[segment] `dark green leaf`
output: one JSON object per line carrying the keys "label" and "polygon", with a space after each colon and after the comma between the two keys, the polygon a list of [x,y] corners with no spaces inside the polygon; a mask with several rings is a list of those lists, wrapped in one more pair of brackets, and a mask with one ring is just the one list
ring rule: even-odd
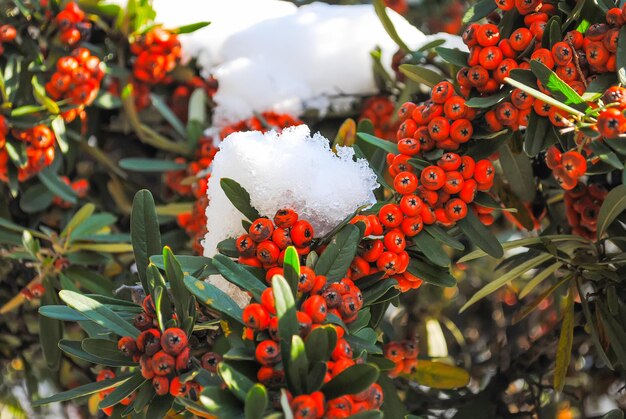
{"label": "dark green leaf", "polygon": [[200,29],[208,26],[212,22],[205,21],[201,21],[203,22],[196,22],[192,24],[184,25],[174,29],[170,32],[177,34],[185,34],[194,32]]}
{"label": "dark green leaf", "polygon": [[[203,256],[185,255],[177,255],[176,258],[180,264],[182,269],[185,274],[190,275],[201,270],[204,276],[207,276],[220,273],[219,271],[212,266],[212,259]],[[150,261],[160,269],[166,269],[162,255],[154,255],[150,257]]]}
{"label": "dark green leaf", "polygon": [[115,285],[107,278],[99,274],[93,270],[78,266],[72,266],[63,272],[68,278],[91,292],[111,296]]}
{"label": "dark green leaf", "polygon": [[346,224],[333,238],[320,257],[315,268],[317,275],[325,275],[329,282],[335,282],[340,280],[345,277],[346,273],[356,254],[361,234],[359,228],[351,224]]}
{"label": "dark green leaf", "polygon": [[147,158],[124,158],[119,161],[119,166],[126,170],[141,172],[153,172],[160,173],[170,171],[184,170],[188,166],[184,163],[180,163],[172,160],[163,160]]}
{"label": "dark green leaf", "polygon": [[177,315],[183,324],[183,329],[187,329],[189,325],[185,323],[185,318],[187,315],[187,309],[191,296],[184,283],[184,274],[180,264],[168,246],[163,247],[163,256],[165,267],[166,276],[168,281],[169,282],[175,308]]}
{"label": "dark green leaf", "polygon": [[116,387],[128,380],[135,374],[130,373],[128,374],[123,374],[111,379],[107,379],[99,382],[95,382],[80,386],[64,392],[58,393],[50,397],[34,401],[33,406],[39,406],[55,402],[65,401],[96,393],[103,390]]}
{"label": "dark green leaf", "polygon": [[36,184],[31,186],[21,194],[19,203],[21,209],[25,212],[30,214],[41,211],[49,207],[52,203],[54,196],[52,192],[50,192],[46,186],[42,184]]}
{"label": "dark green leaf", "polygon": [[536,189],[532,164],[529,158],[523,154],[514,154],[509,144],[500,148],[500,159],[501,167],[512,191],[518,198],[525,202],[530,202],[534,200]]}
{"label": "dark green leaf", "polygon": [[323,386],[321,390],[328,400],[347,394],[354,394],[365,390],[378,379],[379,373],[378,368],[370,364],[357,364],[348,368],[336,376]]}
{"label": "dark green leaf", "polygon": [[444,47],[436,47],[435,50],[439,56],[445,61],[451,64],[453,64],[459,67],[466,67],[468,61],[469,53],[455,49],[448,48]]}
{"label": "dark green leaf", "polygon": [[440,227],[435,224],[424,226],[424,230],[436,240],[444,244],[457,250],[461,251],[465,250],[465,246],[460,241],[453,237]]}
{"label": "dark green leaf", "polygon": [[269,400],[266,388],[261,384],[257,383],[251,387],[246,396],[244,409],[245,411],[245,419],[260,419],[264,417],[264,413],[268,406]]}
{"label": "dark green leaf", "polygon": [[475,22],[487,16],[495,10],[496,10],[496,2],[489,0],[480,0],[471,7],[465,14],[463,18],[463,23]]}
{"label": "dark green leaf", "polygon": [[61,339],[58,344],[59,348],[68,355],[71,355],[84,360],[93,364],[104,365],[114,367],[135,366],[138,364],[132,361],[132,359],[128,358],[119,361],[98,357],[83,350],[81,341],[74,341],[63,339]]}
{"label": "dark green leaf", "polygon": [[598,239],[602,237],[608,227],[626,208],[626,185],[619,185],[610,191],[603,203],[600,209],[597,220],[597,235]]}
{"label": "dark green leaf", "polygon": [[220,362],[218,366],[218,372],[224,383],[235,396],[243,402],[245,402],[247,394],[251,389],[254,383],[247,377],[235,369],[226,362]]}
{"label": "dark green leaf", "polygon": [[621,84],[626,84],[626,26],[622,26],[619,33],[618,42],[618,46],[616,54],[616,64],[618,77]]}
{"label": "dark green leaf", "polygon": [[133,202],[131,217],[131,236],[133,247],[133,251],[139,277],[145,290],[148,290],[146,276],[146,270],[149,263],[149,257],[153,255],[161,253],[161,238],[154,200],[151,193],[147,190],[143,189],[136,193]]}
{"label": "dark green leaf", "polygon": [[243,324],[242,317],[242,310],[227,294],[210,284],[196,279],[190,276],[185,276],[184,282],[190,292],[198,298],[199,302],[212,308],[234,319]]}
{"label": "dark green leaf", "polygon": [[388,35],[398,46],[402,51],[406,52],[410,52],[411,50],[403,41],[400,37],[395,28],[392,22],[387,14],[386,7],[384,1],[380,0],[374,0],[374,10]]}
{"label": "dark green leaf", "polygon": [[481,223],[476,215],[472,211],[468,211],[467,216],[463,219],[458,221],[457,224],[467,238],[473,243],[492,257],[499,258],[503,257],[503,251],[502,246],[495,236]]}
{"label": "dark green leaf", "polygon": [[449,266],[451,262],[449,257],[438,242],[429,234],[418,234],[410,239],[426,258],[436,265],[444,267]]}
{"label": "dark green leaf", "polygon": [[470,99],[465,102],[466,106],[480,109],[487,108],[491,108],[499,103],[509,96],[511,89],[505,86],[501,91],[490,96],[482,97],[477,96]]}
{"label": "dark green leaf", "polygon": [[220,274],[230,282],[251,293],[256,300],[260,302],[261,298],[261,293],[268,287],[245,268],[241,265],[235,262],[226,256],[218,254],[214,256],[212,264],[220,273]]}
{"label": "dark green leaf", "polygon": [[146,418],[155,419],[160,419],[165,418],[168,412],[172,407],[175,398],[168,394],[167,395],[153,398],[148,405],[148,408],[145,415]]}
{"label": "dark green leaf", "polygon": [[43,184],[47,187],[50,192],[68,202],[74,204],[77,202],[76,195],[75,191],[68,185],[62,181],[59,177],[54,171],[50,165],[40,171],[38,174],[38,177]]}
{"label": "dark green leaf", "polygon": [[407,271],[413,275],[418,277],[425,282],[442,287],[452,287],[456,286],[456,280],[448,271],[413,258],[411,258]]}
{"label": "dark green leaf", "polygon": [[100,402],[98,406],[101,409],[115,405],[128,396],[146,382],[146,379],[142,376],[140,372],[138,372],[129,379],[117,387],[107,396],[102,400]]}
{"label": "dark green leaf", "polygon": [[357,136],[362,140],[366,142],[384,150],[389,153],[398,154],[399,152],[396,144],[386,140],[378,138],[370,134],[363,132],[357,132]]}
{"label": "dark green leaf", "polygon": [[442,75],[434,71],[424,67],[416,65],[408,64],[401,64],[399,68],[402,73],[408,78],[418,83],[420,83],[432,88],[437,84],[445,79]]}
{"label": "dark green leaf", "polygon": [[[47,317],[39,316],[39,338],[41,346],[43,350],[44,357],[49,368],[55,371],[59,369],[61,362],[61,358],[62,354],[58,344],[63,335],[63,325],[61,321]],[[46,281],[44,283],[46,289],[41,299],[42,305],[51,305],[58,304],[58,299],[54,289],[51,284]]]}
{"label": "dark green leaf", "polygon": [[254,221],[260,217],[258,212],[250,203],[250,194],[238,183],[235,180],[227,178],[222,178],[220,181],[220,185],[225,194],[233,205],[236,208],[250,221]]}
{"label": "dark green leaf", "polygon": [[617,155],[608,147],[603,143],[599,141],[590,141],[589,146],[595,155],[601,159],[602,161],[619,170],[624,170],[624,165]]}

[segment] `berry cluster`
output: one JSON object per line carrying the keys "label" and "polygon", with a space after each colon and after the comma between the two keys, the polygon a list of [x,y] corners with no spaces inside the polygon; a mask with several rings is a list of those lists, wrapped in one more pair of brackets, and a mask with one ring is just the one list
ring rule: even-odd
{"label": "berry cluster", "polygon": [[154,28],[134,40],[130,47],[132,52],[136,57],[133,67],[133,75],[135,79],[145,84],[152,85],[166,82],[168,73],[174,69],[181,57],[181,45],[178,36],[161,28]]}
{"label": "berry cluster", "polygon": [[410,145],[409,152],[413,155],[436,149],[457,150],[460,145],[469,141],[473,134],[474,130],[472,122],[476,114],[476,110],[465,105],[466,99],[455,92],[454,85],[447,81],[442,81],[433,87],[431,91],[431,99],[419,105],[409,102],[402,105],[398,115],[401,124],[396,135],[399,147],[401,142]]}
{"label": "berry cluster", "polygon": [[[25,145],[25,152],[27,159],[26,164],[18,168],[17,177],[20,182],[24,181],[31,177],[47,166],[51,164],[55,156],[55,141],[56,137],[51,129],[44,125],[38,125],[31,128],[21,130],[15,129],[11,130],[11,136]],[[0,180],[8,183],[8,164],[9,156],[5,147],[6,137],[9,131],[6,119],[0,116]]]}
{"label": "berry cluster", "polygon": [[177,86],[172,93],[169,99],[168,104],[171,109],[178,118],[183,122],[187,122],[188,118],[189,101],[190,97],[194,90],[199,89],[203,89],[208,97],[212,97],[216,93],[218,86],[217,80],[211,75],[206,81],[199,77],[193,76],[187,83]]}
{"label": "berry cluster", "polygon": [[16,28],[9,24],[0,25],[0,56],[2,56],[4,51],[3,43],[7,43],[11,42],[16,38],[17,34]]}
{"label": "berry cluster", "polygon": [[299,220],[296,212],[290,209],[281,209],[276,212],[273,221],[267,218],[259,218],[253,221],[249,228],[248,233],[236,238],[236,247],[239,254],[239,263],[251,266],[262,267],[267,270],[281,266],[286,248],[293,244],[300,256],[307,255],[310,251],[310,246],[314,237],[314,229],[307,220]]}
{"label": "berry cluster", "polygon": [[374,127],[374,135],[380,138],[392,141],[395,141],[395,134],[398,130],[399,122],[394,119],[394,103],[386,96],[375,96],[366,100],[363,104],[362,110],[359,117],[359,120],[367,119],[371,121]]}
{"label": "berry cluster", "polygon": [[76,2],[71,1],[66,4],[65,8],[56,15],[55,21],[60,30],[60,41],[65,44],[71,47],[75,45],[82,40],[88,39],[91,31],[92,25],[89,21],[85,19],[85,13],[80,8]]}
{"label": "berry cluster", "polygon": [[118,349],[128,356],[139,362],[142,376],[147,380],[151,380],[157,395],[163,396],[169,393],[175,397],[187,395],[192,388],[197,389],[198,384],[191,382],[183,382],[179,375],[187,371],[192,367],[190,350],[186,333],[181,328],[171,327],[161,332],[155,328],[146,329],[135,339],[129,336],[121,338],[118,342]]}
{"label": "berry cluster", "polygon": [[73,50],[71,56],[60,57],[56,64],[56,70],[46,84],[46,91],[51,98],[55,100],[68,99],[75,107],[62,114],[66,122],[72,121],[79,113],[83,111],[85,106],[90,105],[95,99],[100,89],[101,81],[104,75],[100,60],[98,57],[92,55],[88,49],[84,48],[78,48]]}
{"label": "berry cluster", "polygon": [[[72,182],[69,178],[65,176],[61,176],[60,179],[69,186],[73,189],[79,199],[85,198],[89,190],[90,186],[89,181],[83,178],[78,179]],[[69,208],[73,205],[69,202],[64,200],[59,196],[55,196],[52,203],[62,208]]]}
{"label": "berry cluster", "polygon": [[[325,276],[317,275],[311,268],[301,267],[301,273],[298,285],[299,309],[296,314],[299,326],[299,335],[306,341],[312,330],[321,327],[332,327],[337,335],[336,345],[327,363],[327,370],[324,382],[328,382],[335,376],[358,362],[349,343],[344,337],[345,331],[341,326],[326,323],[328,313],[336,314],[346,325],[355,320],[363,303],[363,298],[360,290],[352,281],[346,278],[339,282],[328,284]],[[243,311],[243,321],[246,326],[245,337],[256,344],[255,357],[261,366],[257,373],[257,379],[274,392],[286,383],[279,342],[278,325],[273,288],[268,288],[261,294],[261,303],[250,303]],[[382,392],[379,386],[374,384],[366,391],[357,395],[345,396],[325,402],[322,392],[317,392],[307,395],[300,395],[290,400],[290,405],[294,413],[294,418],[342,418],[361,411],[378,409],[382,403]]]}
{"label": "berry cluster", "polygon": [[384,347],[384,356],[388,359],[395,363],[395,367],[387,374],[392,378],[398,377],[401,374],[410,374],[415,368],[417,364],[418,349],[417,342],[408,340],[401,341],[394,341],[387,343]]}
{"label": "berry cluster", "polygon": [[601,206],[608,192],[603,186],[594,184],[587,186],[581,183],[574,188],[565,192],[564,199],[567,219],[574,233],[591,240],[596,240],[597,224],[597,217]]}
{"label": "berry cluster", "polygon": [[553,171],[553,175],[560,187],[566,190],[572,190],[578,183],[578,179],[584,175],[587,169],[587,163],[585,157],[577,151],[572,150],[562,153],[556,146],[552,146],[547,150],[546,157],[546,165]]}

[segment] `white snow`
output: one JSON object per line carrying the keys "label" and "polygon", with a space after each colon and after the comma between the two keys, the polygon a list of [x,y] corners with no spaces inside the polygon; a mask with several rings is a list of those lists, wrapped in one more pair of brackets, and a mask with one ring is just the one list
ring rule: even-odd
{"label": "white snow", "polygon": [[[249,117],[254,113],[273,110],[299,116],[307,109],[315,109],[323,113],[336,102],[345,103],[345,96],[363,96],[377,93],[372,68],[370,52],[379,46],[382,51],[382,61],[389,71],[392,56],[399,48],[387,34],[375,13],[372,5],[333,5],[318,3],[297,7],[292,3],[276,0],[155,0],[156,20],[166,27],[173,27],[205,20],[213,22],[209,26],[188,35],[181,35],[184,56],[196,57],[204,75],[215,74],[219,82],[219,89],[214,98],[218,105],[213,122],[220,127]],[[446,39],[446,47],[466,49],[459,37],[446,34],[425,35],[392,10],[386,10],[401,38],[413,50],[436,39]],[[112,0],[122,5],[126,0]]]}
{"label": "white snow", "polygon": [[361,206],[375,203],[373,191],[377,186],[376,176],[363,159],[353,161],[354,151],[350,148],[339,148],[337,155],[331,151],[328,140],[319,134],[311,136],[309,128],[305,125],[285,129],[280,135],[272,131],[264,134],[258,131],[234,133],[226,137],[214,159],[212,172],[208,186],[209,205],[206,212],[208,232],[203,243],[205,256],[213,256],[220,241],[245,233],[241,224],[244,217],[229,201],[220,186],[220,178],[233,178],[249,192],[252,204],[262,216],[273,217],[277,210],[287,207],[293,209],[312,224],[316,237],[323,235]]}

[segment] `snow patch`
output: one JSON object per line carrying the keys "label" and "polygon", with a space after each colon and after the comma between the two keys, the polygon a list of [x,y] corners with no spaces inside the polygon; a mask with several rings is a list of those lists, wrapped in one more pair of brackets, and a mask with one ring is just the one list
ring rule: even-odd
{"label": "snow patch", "polygon": [[364,159],[353,160],[354,152],[351,148],[341,147],[335,155],[330,148],[328,140],[319,134],[311,136],[309,128],[305,124],[283,130],[282,135],[272,131],[264,134],[259,131],[231,133],[220,145],[220,151],[216,154],[208,187],[209,205],[206,212],[208,232],[203,243],[205,256],[212,256],[217,253],[217,244],[227,238],[233,238],[245,233],[240,221],[245,217],[229,202],[220,185],[220,178],[233,178],[249,192],[252,204],[262,216],[273,217],[277,210],[287,207],[296,210],[302,219],[308,220],[314,228],[316,237],[324,235],[358,208],[376,202],[372,191],[378,187],[375,174]]}

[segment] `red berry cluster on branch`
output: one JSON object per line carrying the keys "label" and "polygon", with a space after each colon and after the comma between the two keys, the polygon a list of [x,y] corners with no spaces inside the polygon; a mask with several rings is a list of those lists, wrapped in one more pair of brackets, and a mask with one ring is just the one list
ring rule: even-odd
{"label": "red berry cluster on branch", "polygon": [[288,246],[294,245],[299,255],[307,255],[310,251],[310,245],[314,237],[314,229],[308,221],[298,219],[298,214],[290,209],[281,209],[276,212],[273,221],[267,218],[259,218],[253,221],[247,233],[237,238],[236,247],[239,254],[239,263],[252,266],[262,267],[266,270],[277,267],[282,266],[285,251]]}
{"label": "red berry cluster on branch", "polygon": [[399,121],[394,120],[394,103],[386,96],[376,96],[369,98],[363,103],[361,112],[359,118],[359,120],[369,119],[374,127],[374,135],[387,140],[394,141],[399,125]]}
{"label": "red berry cluster on branch", "polygon": [[177,35],[161,28],[154,28],[138,37],[130,46],[132,52],[136,57],[133,67],[133,74],[134,78],[141,82],[151,85],[166,82],[168,73],[174,69],[179,61],[181,56],[181,46]]}
{"label": "red berry cluster on branch", "polygon": [[55,21],[60,30],[60,35],[59,37],[61,42],[71,47],[76,45],[82,40],[88,39],[91,31],[92,24],[86,18],[84,11],[80,8],[76,2],[71,1],[66,4],[64,9],[55,16]]}
{"label": "red berry cluster on branch", "polygon": [[389,377],[393,378],[397,377],[401,374],[410,374],[416,367],[418,362],[417,357],[419,352],[418,349],[417,342],[408,340],[401,341],[394,341],[387,343],[384,347],[384,356],[388,359],[394,362],[395,366],[392,370],[388,372]]}
{"label": "red berry cluster on branch", "polygon": [[[39,125],[24,130],[13,129],[10,131],[13,138],[23,143],[27,160],[25,164],[17,169],[17,177],[20,182],[24,181],[36,174],[45,167],[51,164],[55,156],[55,142],[56,138],[52,130],[48,127],[44,125]],[[6,119],[0,115],[0,180],[8,183],[8,165],[9,156],[5,146],[7,137],[9,130]]]}
{"label": "red berry cluster on branch", "polygon": [[585,157],[577,151],[572,150],[562,153],[556,146],[552,146],[547,150],[546,157],[546,165],[553,171],[553,175],[560,187],[566,190],[572,190],[578,183],[578,179],[584,175],[587,169],[587,163]]}
{"label": "red berry cluster on branch", "polygon": [[597,240],[597,217],[603,202],[608,192],[603,186],[595,184],[587,186],[578,183],[577,187],[565,192],[564,199],[567,219],[574,233],[593,241]]}
{"label": "red berry cluster on branch", "polygon": [[[328,364],[324,383],[360,361],[354,358],[354,353],[348,341],[344,338],[345,332],[342,327],[334,324],[325,324],[329,313],[336,314],[346,325],[354,321],[363,305],[363,298],[360,290],[351,280],[344,278],[340,282],[328,283],[325,276],[317,275],[311,268],[301,267],[300,278],[298,285],[299,309],[296,313],[299,329],[299,334],[305,341],[312,331],[321,327],[332,327],[338,336]],[[272,391],[285,386],[285,376],[281,356],[278,331],[278,321],[273,288],[268,288],[263,291],[260,303],[250,303],[242,312],[243,321],[246,326],[245,337],[255,343],[255,359],[261,365],[257,373],[257,379]],[[300,395],[289,399],[295,418],[342,418],[361,411],[378,409],[382,403],[382,392],[378,384],[373,384],[369,389],[361,393],[325,401],[322,392]]]}
{"label": "red berry cluster on branch", "polygon": [[56,64],[56,70],[52,75],[50,79],[45,86],[48,95],[55,100],[69,99],[70,103],[75,107],[63,113],[64,121],[70,122],[89,105],[94,101],[100,89],[100,85],[104,74],[99,58],[91,54],[89,50],[85,48],[78,48],[73,50],[71,56],[60,57]]}

